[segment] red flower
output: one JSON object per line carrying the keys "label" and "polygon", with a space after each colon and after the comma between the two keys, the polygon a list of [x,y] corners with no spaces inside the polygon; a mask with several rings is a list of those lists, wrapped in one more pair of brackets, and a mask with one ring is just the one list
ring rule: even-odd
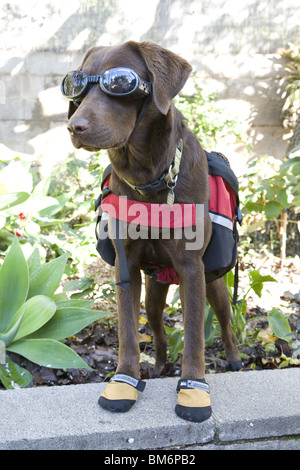
{"label": "red flower", "polygon": [[21,238],[22,236],[23,238],[24,232],[22,228],[17,228],[13,230],[15,231],[14,232],[16,235],[17,236]]}
{"label": "red flower", "polygon": [[21,211],[18,215],[18,218],[21,220],[25,220],[29,217],[28,216],[26,213],[22,212]]}

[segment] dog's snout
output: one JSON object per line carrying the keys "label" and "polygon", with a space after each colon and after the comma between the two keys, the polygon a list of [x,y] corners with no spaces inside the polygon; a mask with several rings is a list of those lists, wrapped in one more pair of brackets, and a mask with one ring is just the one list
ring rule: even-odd
{"label": "dog's snout", "polygon": [[81,134],[85,132],[89,127],[89,123],[87,119],[83,118],[74,118],[69,121],[67,128],[71,135],[77,134]]}

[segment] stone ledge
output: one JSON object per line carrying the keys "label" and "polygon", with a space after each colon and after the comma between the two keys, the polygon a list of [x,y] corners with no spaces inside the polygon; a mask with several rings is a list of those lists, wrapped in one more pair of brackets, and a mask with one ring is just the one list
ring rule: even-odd
{"label": "stone ledge", "polygon": [[249,448],[252,444],[254,448],[300,449],[300,368],[275,371],[244,372],[212,375],[206,376],[211,389],[213,416],[204,423],[194,423],[182,420],[175,415],[174,409],[176,402],[176,378],[152,379],[147,381],[145,392],[139,395],[139,400],[129,412],[124,414],[113,414],[100,408],[97,401],[105,386],[105,383],[97,384],[45,387],[1,391],[0,438],[0,449],[5,450],[126,450],[175,448],[180,449],[214,449]]}

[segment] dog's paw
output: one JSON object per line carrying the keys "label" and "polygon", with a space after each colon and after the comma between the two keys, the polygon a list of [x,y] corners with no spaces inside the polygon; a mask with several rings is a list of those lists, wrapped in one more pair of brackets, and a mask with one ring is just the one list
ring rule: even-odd
{"label": "dog's paw", "polygon": [[104,391],[100,397],[98,402],[101,407],[110,411],[115,412],[126,412],[130,409],[137,399],[137,390],[128,384],[113,381],[108,383]]}
{"label": "dog's paw", "polygon": [[133,405],[136,401],[138,396],[137,390],[143,391],[145,387],[145,382],[128,375],[124,374],[116,374],[106,386],[105,390],[100,397],[98,402],[101,407],[107,410],[114,412],[127,412]]}
{"label": "dog's paw", "polygon": [[205,380],[193,380],[183,379],[178,382],[177,390],[178,392],[178,402],[175,408],[176,414],[183,419],[195,422],[201,422],[208,419],[210,417],[212,412],[210,398],[209,387]]}
{"label": "dog's paw", "polygon": [[241,361],[229,361],[228,363],[228,367],[227,365],[226,370],[234,372],[234,371],[238,371],[244,368],[244,363]]}

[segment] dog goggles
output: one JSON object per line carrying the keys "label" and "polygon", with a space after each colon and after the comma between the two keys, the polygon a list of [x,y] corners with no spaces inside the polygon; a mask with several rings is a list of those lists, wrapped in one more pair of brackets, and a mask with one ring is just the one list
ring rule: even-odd
{"label": "dog goggles", "polygon": [[61,88],[62,94],[68,99],[72,101],[80,101],[86,93],[89,84],[95,84],[99,82],[100,87],[102,91],[111,96],[120,97],[127,96],[142,97],[151,94],[151,83],[144,80],[135,72],[131,69],[127,68],[119,67],[117,68],[113,68],[108,70],[101,75],[88,75],[82,71],[72,71],[67,74],[62,81]]}

